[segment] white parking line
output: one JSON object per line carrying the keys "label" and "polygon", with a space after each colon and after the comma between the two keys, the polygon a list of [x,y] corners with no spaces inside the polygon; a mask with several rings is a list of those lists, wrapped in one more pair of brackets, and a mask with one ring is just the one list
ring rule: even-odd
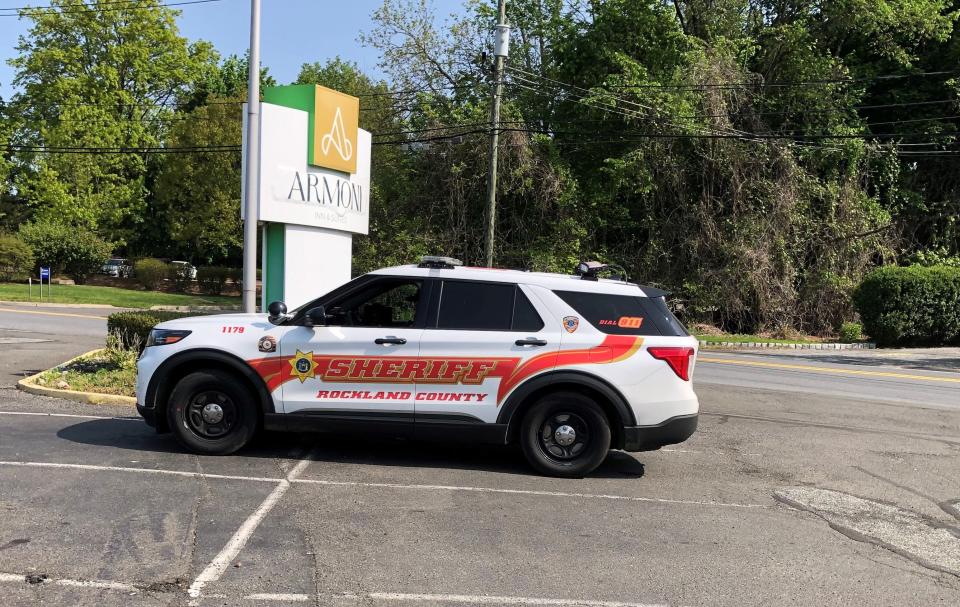
{"label": "white parking line", "polygon": [[773,505],[754,503],[733,503],[704,500],[694,500],[570,492],[513,489],[471,486],[384,483],[353,481],[337,481],[321,479],[303,479],[289,476],[285,479],[281,478],[211,474],[183,471],[145,468],[37,462],[0,461],[0,466],[51,468],[155,474],[196,478],[247,481],[253,482],[309,484],[327,486],[359,487],[427,491],[457,491],[516,495],[609,500],[620,501],[731,508],[773,508]]}
{"label": "white parking line", "polygon": [[[569,599],[534,597],[479,595],[374,592],[360,594],[348,593],[333,593],[322,595],[318,598],[341,599],[352,599],[362,603],[377,602],[426,602],[450,604],[490,605],[508,605],[550,607],[668,607],[664,604],[660,604],[582,599]],[[49,578],[41,583],[96,590],[112,590],[138,594],[142,590],[133,584],[112,581],[92,580],[55,579]],[[241,597],[245,600],[253,601],[292,603],[313,601],[310,595],[298,593],[255,593]],[[0,583],[12,583],[27,584],[25,576],[21,574],[0,573]],[[206,598],[229,598],[222,594],[212,595],[205,595]]]}
{"label": "white parking line", "polygon": [[0,415],[51,417],[78,418],[83,419],[102,419],[113,420],[136,421],[143,421],[139,418],[133,417],[103,416],[72,414],[53,413],[37,412],[5,411],[0,411]]}
{"label": "white parking line", "polygon": [[114,590],[132,592],[139,591],[136,587],[132,585],[123,583],[97,580],[82,580],[58,579],[51,582],[60,586],[100,589]]}
{"label": "white parking line", "polygon": [[[535,597],[447,594],[405,593],[372,592],[363,594],[336,594],[324,595],[319,598],[351,599],[359,603],[366,604],[370,602],[422,602],[448,604],[537,606],[542,607],[668,607],[664,604],[655,604],[617,601],[607,601],[584,599],[566,599]],[[307,594],[258,593],[245,596],[244,599],[253,601],[306,602],[311,599]]]}
{"label": "white parking line", "polygon": [[508,489],[484,487],[464,486],[430,485],[342,481],[334,481],[318,479],[299,479],[292,482],[298,483],[337,486],[349,486],[400,489],[427,490],[459,491],[556,497],[613,500],[640,502],[737,508],[771,508],[771,505],[751,503],[730,503],[724,502],[631,496],[533,490]]}
{"label": "white parking line", "polygon": [[194,478],[213,479],[236,480],[256,482],[262,482],[279,483],[285,479],[278,478],[212,474],[194,472],[158,469],[78,464],[43,462],[0,461],[0,466],[17,467],[28,467],[83,470],[92,471],[103,471],[168,475]]}
{"label": "white parking line", "polygon": [[277,486],[251,515],[245,520],[220,552],[197,577],[188,589],[189,596],[193,598],[199,597],[205,585],[219,579],[243,548],[258,526],[279,500],[288,490],[293,480],[302,473],[309,464],[311,460],[309,456],[300,461]]}
{"label": "white parking line", "polygon": [[[138,592],[139,590],[135,585],[118,582],[99,580],[83,580],[47,578],[40,582],[42,584],[51,584],[59,586],[105,590],[114,590],[128,592]],[[20,574],[0,573],[0,583],[16,583],[27,584],[26,575]]]}
{"label": "white parking line", "polygon": [[562,599],[531,597],[445,594],[416,594],[394,593],[368,593],[367,597],[374,600],[389,601],[431,601],[445,603],[459,603],[492,605],[520,605],[570,607],[668,607],[663,604],[655,604],[613,601],[603,601],[579,599]]}

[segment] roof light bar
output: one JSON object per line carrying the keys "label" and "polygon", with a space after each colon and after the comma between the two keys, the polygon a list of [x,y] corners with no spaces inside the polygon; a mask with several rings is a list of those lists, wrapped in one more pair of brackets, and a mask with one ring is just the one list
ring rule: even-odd
{"label": "roof light bar", "polygon": [[454,269],[455,267],[462,266],[463,262],[461,260],[450,257],[438,256],[422,256],[418,267],[422,268],[441,269]]}

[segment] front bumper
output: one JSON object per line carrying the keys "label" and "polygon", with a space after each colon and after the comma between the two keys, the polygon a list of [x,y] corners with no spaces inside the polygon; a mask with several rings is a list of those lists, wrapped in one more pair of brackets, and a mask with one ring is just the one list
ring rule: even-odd
{"label": "front bumper", "polygon": [[136,408],[139,415],[144,418],[148,426],[156,428],[156,409],[150,408],[145,407],[139,403],[137,403]]}
{"label": "front bumper", "polygon": [[673,417],[657,425],[643,426],[624,426],[624,442],[623,451],[645,451],[656,450],[663,446],[682,442],[689,438],[696,430],[698,423],[698,414],[682,415]]}

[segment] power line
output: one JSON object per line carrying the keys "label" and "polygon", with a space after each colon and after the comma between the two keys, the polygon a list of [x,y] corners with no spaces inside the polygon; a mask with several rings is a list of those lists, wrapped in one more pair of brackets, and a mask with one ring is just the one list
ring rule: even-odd
{"label": "power line", "polygon": [[[741,139],[784,140],[802,143],[806,140],[855,139],[863,140],[880,139],[891,139],[905,137],[955,137],[960,136],[960,130],[940,133],[878,133],[834,134],[801,133],[783,134],[761,134],[751,133],[747,134],[725,133],[658,133],[654,132],[638,133],[626,133],[624,137],[616,139],[592,140],[582,140],[567,142],[556,142],[562,144],[599,143],[616,143],[643,142],[649,139]],[[576,136],[574,137],[595,135],[597,133],[569,131],[551,131],[539,129],[524,129],[508,128],[501,130],[552,135]]]}
{"label": "power line", "polygon": [[657,89],[680,90],[695,90],[707,88],[724,89],[729,89],[753,87],[770,88],[799,87],[832,84],[846,84],[923,77],[947,75],[954,76],[960,74],[956,71],[935,71],[931,72],[920,72],[912,74],[898,74],[880,75],[871,77],[824,79],[804,81],[746,82],[722,83],[709,83],[678,85],[663,84],[619,85],[603,84],[599,86],[606,88],[629,89]]}
{"label": "power line", "polygon": [[232,153],[241,151],[241,145],[209,146],[161,147],[157,146],[137,147],[116,146],[112,147],[76,146],[46,146],[11,144],[0,145],[3,150],[13,152],[47,153],[56,154],[165,154],[188,153]]}
{"label": "power line", "polygon": [[[958,103],[958,98],[917,102],[907,102],[853,106],[823,110],[806,110],[801,113],[816,114],[842,113],[854,109],[882,109],[886,108],[931,105],[949,103]],[[596,95],[594,91],[584,88],[513,67],[508,67],[508,71],[525,74],[545,80],[551,88],[567,87],[579,90],[591,95]],[[551,93],[535,87],[544,85],[523,76],[518,77],[534,87],[525,86],[519,82],[512,85],[529,90],[543,96]],[[676,118],[713,118],[728,117],[730,114],[694,114],[676,116]],[[657,109],[613,95],[613,99],[631,105],[659,113]],[[789,110],[770,112],[758,112],[754,115],[784,115],[794,113]],[[582,95],[578,95],[569,91],[564,92],[582,100],[587,99]],[[949,73],[957,73],[955,72],[930,72],[926,74]],[[627,109],[622,111],[630,112],[633,116],[638,113]],[[616,108],[615,104],[607,107]]]}
{"label": "power line", "polygon": [[[807,114],[830,114],[845,113],[849,110],[938,105],[949,103],[956,103],[958,99],[944,99],[928,101],[856,106],[826,110],[813,110],[801,112]],[[861,125],[867,127],[884,125],[903,124],[958,119],[960,115],[950,115],[912,119],[906,119],[872,122]],[[582,97],[571,94],[574,101],[579,101],[588,106],[613,114],[624,116],[628,118],[649,118],[634,111],[603,107],[592,105]],[[735,118],[738,112],[731,112],[723,114],[683,114],[672,117],[679,119],[730,118]],[[776,115],[783,115],[792,114],[791,110],[780,111],[752,112],[751,116]],[[514,82],[514,86],[542,95],[548,94],[547,92]],[[602,123],[602,120],[579,120],[575,123]],[[730,130],[723,127],[718,127],[725,130]]]}
{"label": "power line", "polygon": [[64,6],[49,5],[36,7],[22,7],[0,8],[0,13],[0,17],[17,17],[53,14],[76,14],[88,12],[94,12],[101,13],[115,11],[149,9],[153,8],[181,6],[219,2],[224,0],[182,0],[173,2],[145,5],[142,0],[117,0],[109,2],[102,2],[98,4],[76,4]]}

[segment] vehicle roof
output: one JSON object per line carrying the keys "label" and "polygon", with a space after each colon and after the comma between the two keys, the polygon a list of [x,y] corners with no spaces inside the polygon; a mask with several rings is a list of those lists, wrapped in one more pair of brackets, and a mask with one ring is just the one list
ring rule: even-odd
{"label": "vehicle roof", "polygon": [[637,295],[650,296],[659,296],[660,292],[655,289],[646,288],[650,293],[644,292],[643,288],[637,284],[608,279],[586,280],[577,275],[567,275],[563,274],[489,268],[459,266],[452,268],[422,268],[416,265],[402,265],[375,270],[370,274],[379,275],[409,276],[458,279],[536,285],[551,289],[625,295]]}

